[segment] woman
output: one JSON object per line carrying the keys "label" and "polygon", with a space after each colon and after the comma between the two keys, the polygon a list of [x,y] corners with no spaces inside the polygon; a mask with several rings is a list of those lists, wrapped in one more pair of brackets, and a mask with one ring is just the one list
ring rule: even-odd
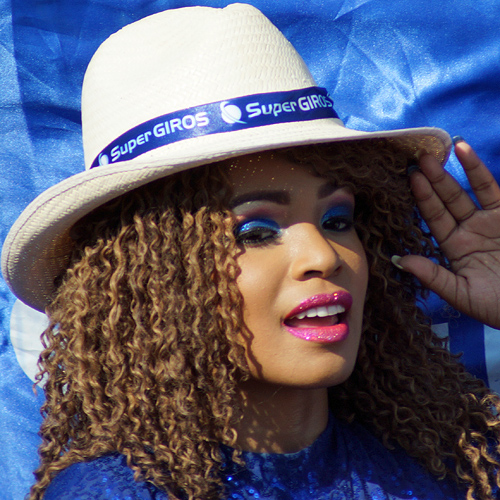
{"label": "woman", "polygon": [[[277,30],[254,8],[237,4],[222,10],[199,8],[165,12],[130,25],[103,44],[87,71],[82,102],[87,171],[59,184],[33,202],[11,230],[3,252],[3,273],[15,292],[34,307],[46,307],[50,320],[41,361],[47,399],[44,409],[42,460],[30,498],[437,498],[494,498],[498,490],[499,400],[451,358],[417,306],[419,288],[412,275],[464,312],[498,328],[500,320],[495,292],[498,288],[497,242],[500,189],[465,142],[455,147],[483,210],[479,211],[442,167],[450,146],[448,134],[432,128],[366,134],[342,128],[326,91],[317,88],[300,58]],[[436,252],[430,236],[419,227],[415,199],[445,255]],[[420,172],[413,172],[409,190],[407,165],[420,156]],[[451,272],[426,257],[449,263]]]}

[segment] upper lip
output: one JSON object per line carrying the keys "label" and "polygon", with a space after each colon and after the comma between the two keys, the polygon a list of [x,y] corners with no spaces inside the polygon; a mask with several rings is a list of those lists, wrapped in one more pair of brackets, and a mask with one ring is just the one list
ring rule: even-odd
{"label": "upper lip", "polygon": [[298,315],[303,312],[305,312],[313,308],[333,306],[340,306],[344,308],[346,312],[352,307],[352,297],[350,293],[346,291],[338,291],[330,294],[321,294],[312,296],[302,301],[299,305],[289,312],[285,319],[286,320]]}

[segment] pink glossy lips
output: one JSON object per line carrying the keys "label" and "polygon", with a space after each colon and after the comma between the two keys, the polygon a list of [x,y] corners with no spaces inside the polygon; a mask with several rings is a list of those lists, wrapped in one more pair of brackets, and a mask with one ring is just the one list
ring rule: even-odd
{"label": "pink glossy lips", "polygon": [[305,340],[320,343],[330,343],[339,342],[347,338],[349,334],[349,326],[346,320],[346,314],[352,306],[352,297],[348,292],[342,291],[331,294],[323,294],[314,296],[305,300],[290,312],[284,320],[284,326],[292,335]]}

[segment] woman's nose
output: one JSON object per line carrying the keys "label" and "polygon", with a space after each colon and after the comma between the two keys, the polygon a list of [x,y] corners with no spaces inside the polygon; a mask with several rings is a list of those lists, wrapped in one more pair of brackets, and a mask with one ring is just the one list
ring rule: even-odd
{"label": "woman's nose", "polygon": [[313,224],[306,223],[296,225],[293,237],[291,270],[293,279],[302,280],[314,277],[320,277],[325,279],[338,274],[341,270],[343,262],[341,256],[338,252],[335,243],[326,238],[324,234]]}

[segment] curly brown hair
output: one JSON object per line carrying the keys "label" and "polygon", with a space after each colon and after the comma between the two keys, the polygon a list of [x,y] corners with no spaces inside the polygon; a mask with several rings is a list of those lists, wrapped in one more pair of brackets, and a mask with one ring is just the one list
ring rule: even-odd
{"label": "curly brown hair", "polygon": [[[41,462],[29,499],[40,500],[53,477],[71,464],[115,451],[125,455],[138,480],[150,481],[173,497],[220,499],[224,493],[220,474],[221,458],[219,444],[236,445],[236,425],[241,417],[238,386],[248,375],[244,346],[243,300],[236,284],[238,247],[233,234],[234,219],[228,207],[231,194],[224,162],[195,169],[144,186],[110,202],[86,217],[73,228],[74,247],[69,268],[62,277],[58,292],[48,310],[50,325],[45,333],[39,380],[44,380],[46,396],[43,412]],[[391,141],[359,141],[291,149],[283,152],[321,175],[351,188],[356,196],[356,226],[370,263],[370,278],[364,316],[364,329],[355,370],[346,382],[329,390],[330,407],[341,418],[358,421],[371,428],[389,448],[396,442],[438,477],[452,477],[467,487],[467,499],[493,499],[492,487],[499,485],[500,399],[467,372],[445,348],[443,340],[434,335],[417,302],[422,290],[411,276],[396,269],[390,262],[391,255],[420,254],[443,260],[421,225],[408,184],[407,159]]]}

